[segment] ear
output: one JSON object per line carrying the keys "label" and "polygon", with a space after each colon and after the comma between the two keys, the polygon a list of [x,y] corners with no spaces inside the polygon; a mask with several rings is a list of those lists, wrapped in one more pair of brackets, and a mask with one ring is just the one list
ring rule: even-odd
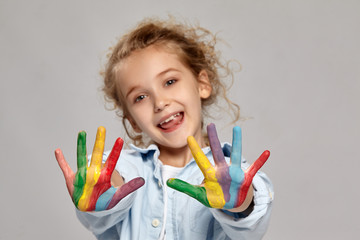
{"label": "ear", "polygon": [[205,99],[209,98],[212,92],[212,86],[211,86],[209,78],[207,73],[206,70],[201,70],[198,76],[198,85],[200,97],[203,99]]}
{"label": "ear", "polygon": [[126,118],[129,122],[136,133],[141,133],[142,131],[137,125],[134,119],[130,116],[126,116]]}

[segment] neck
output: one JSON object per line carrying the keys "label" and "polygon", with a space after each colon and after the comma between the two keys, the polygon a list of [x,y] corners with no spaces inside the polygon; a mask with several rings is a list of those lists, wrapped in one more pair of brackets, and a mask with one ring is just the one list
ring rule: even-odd
{"label": "neck", "polygon": [[190,161],[192,157],[190,149],[186,145],[185,147],[178,149],[180,148],[160,148],[160,154],[159,158],[162,162],[164,165],[168,165],[176,167],[183,167]]}
{"label": "neck", "polygon": [[[183,167],[192,159],[192,155],[191,151],[188,146],[188,145],[183,146],[185,147],[177,148],[161,147],[159,146],[160,153],[159,158],[161,160],[164,165],[168,165],[176,167]],[[201,147],[204,147],[204,141],[200,141],[198,142]]]}

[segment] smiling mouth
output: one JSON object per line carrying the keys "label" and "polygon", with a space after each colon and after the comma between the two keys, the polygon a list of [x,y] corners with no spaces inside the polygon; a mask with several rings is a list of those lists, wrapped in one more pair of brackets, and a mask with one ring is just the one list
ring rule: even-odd
{"label": "smiling mouth", "polygon": [[172,115],[163,121],[158,124],[157,126],[162,129],[165,130],[171,130],[175,128],[180,124],[182,123],[184,117],[184,113],[183,112],[179,112],[173,115]]}

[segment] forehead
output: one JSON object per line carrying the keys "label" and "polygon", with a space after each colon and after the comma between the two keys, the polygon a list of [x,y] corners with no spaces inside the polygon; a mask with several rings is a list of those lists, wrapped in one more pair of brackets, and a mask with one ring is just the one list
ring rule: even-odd
{"label": "forehead", "polygon": [[120,89],[126,88],[128,85],[132,85],[137,83],[141,83],[153,80],[160,74],[165,71],[169,69],[174,69],[180,71],[186,71],[187,69],[180,59],[180,57],[174,52],[176,51],[171,51],[167,48],[156,46],[150,46],[144,49],[137,50],[132,53],[126,58],[119,63],[116,68],[117,83],[121,85]]}

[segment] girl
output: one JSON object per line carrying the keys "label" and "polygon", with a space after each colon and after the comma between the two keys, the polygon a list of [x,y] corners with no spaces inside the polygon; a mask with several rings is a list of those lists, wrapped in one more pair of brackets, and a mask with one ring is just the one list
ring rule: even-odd
{"label": "girl", "polygon": [[[233,147],[226,143],[220,144],[213,124],[208,125],[207,135],[203,133],[204,118],[207,114],[207,108],[216,102],[218,96],[222,95],[235,114],[235,120],[239,119],[238,106],[227,99],[218,71],[222,69],[229,73],[228,68],[221,63],[214,49],[216,38],[208,31],[200,27],[195,28],[169,21],[147,19],[121,38],[117,45],[113,48],[104,73],[104,90],[107,99],[113,102],[121,115],[126,132],[136,146],[131,145],[131,149],[121,151],[123,141],[119,138],[115,143],[111,152],[104,152],[105,128],[99,127],[90,164],[86,161],[86,132],[80,132],[78,138],[78,170],[75,175],[66,162],[60,149],[55,150],[56,158],[64,174],[69,193],[77,209],[76,213],[80,221],[99,239],[260,239],[265,233],[269,220],[273,192],[271,183],[264,173],[257,172],[268,158],[269,152],[265,151],[250,168],[241,156],[241,129],[235,126],[233,134]],[[102,167],[102,159],[107,160]]]}

